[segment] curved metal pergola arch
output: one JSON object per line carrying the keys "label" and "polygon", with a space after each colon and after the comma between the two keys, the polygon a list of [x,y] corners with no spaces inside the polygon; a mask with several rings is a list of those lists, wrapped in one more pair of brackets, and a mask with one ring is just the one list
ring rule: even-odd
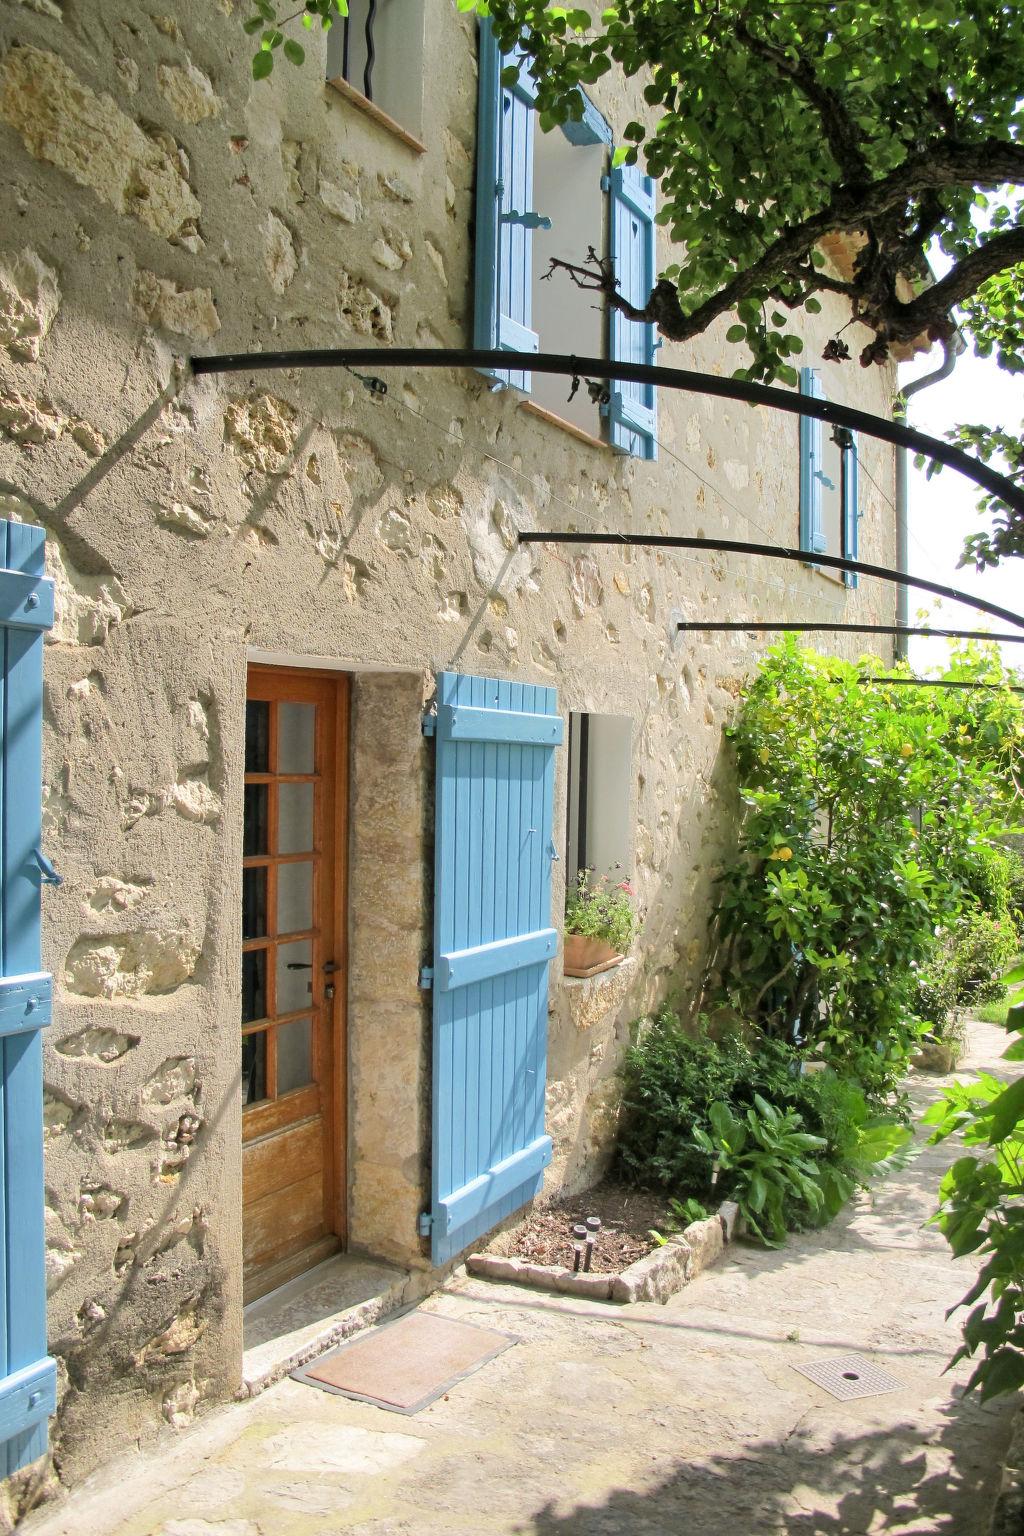
{"label": "curved metal pergola arch", "polygon": [[[496,372],[520,370],[615,382],[635,382],[771,408],[791,415],[809,416],[924,455],[956,470],[1024,517],[1024,490],[987,464],[950,444],[895,422],[827,400],[741,380],[684,369],[651,366],[569,354],[515,352],[496,349],[375,347],[311,349],[194,356],[189,361],[194,375],[304,369],[438,369],[467,368]],[[1024,629],[1024,616],[953,587],[881,566],[789,548],[731,540],[606,533],[550,533],[522,531],[519,543],[585,543],[705,549],[746,554],[844,570],[923,590],[958,601]]]}

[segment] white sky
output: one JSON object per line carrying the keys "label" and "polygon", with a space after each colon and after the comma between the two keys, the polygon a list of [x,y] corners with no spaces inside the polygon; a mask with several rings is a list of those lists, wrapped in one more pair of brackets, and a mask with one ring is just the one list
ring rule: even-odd
{"label": "white sky", "polygon": [[[958,472],[947,467],[929,481],[922,470],[910,469],[909,571],[972,592],[1017,611],[1024,611],[1024,559],[1015,557],[978,575],[972,567],[956,568],[965,536],[980,527],[977,488]],[[946,429],[958,423],[982,423],[1020,432],[1024,411],[1024,376],[1007,374],[993,359],[978,359],[970,351],[958,357],[953,376],[923,390],[909,401],[909,424],[941,439]],[[930,607],[926,623],[942,627],[1007,630],[1010,626],[968,607],[912,590],[908,599],[912,624],[920,607]],[[916,671],[943,665],[949,642],[911,639],[909,656]],[[934,370],[942,360],[941,348],[936,347],[928,357],[921,356],[900,369],[901,385]],[[1003,656],[1008,664],[1024,668],[1024,645],[1003,645]]]}

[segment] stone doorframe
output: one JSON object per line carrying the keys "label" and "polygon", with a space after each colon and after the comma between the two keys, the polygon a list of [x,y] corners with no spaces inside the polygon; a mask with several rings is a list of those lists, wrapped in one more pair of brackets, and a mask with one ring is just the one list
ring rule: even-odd
{"label": "stone doorframe", "polygon": [[349,1247],[410,1268],[429,1268],[427,1245],[418,1235],[418,1215],[429,1206],[430,1130],[430,993],[420,990],[419,975],[431,946],[433,843],[432,765],[429,746],[422,734],[422,715],[433,680],[430,674],[359,672],[352,676],[349,886]]}

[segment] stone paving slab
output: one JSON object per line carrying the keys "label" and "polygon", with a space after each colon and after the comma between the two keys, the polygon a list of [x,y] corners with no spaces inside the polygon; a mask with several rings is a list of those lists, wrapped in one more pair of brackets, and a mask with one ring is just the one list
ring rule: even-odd
{"label": "stone paving slab", "polygon": [[[95,1476],[56,1511],[41,1511],[22,1525],[26,1536],[437,1536],[447,1532],[537,1536],[763,1536],[986,1535],[1014,1407],[1012,1399],[984,1406],[961,1397],[966,1368],[942,1375],[959,1330],[943,1313],[971,1283],[972,1264],[952,1261],[938,1232],[925,1228],[942,1168],[956,1148],[930,1148],[821,1232],[802,1234],[771,1253],[734,1243],[721,1261],[664,1304],[613,1305],[463,1277],[423,1304],[430,1311],[520,1335],[522,1342],[402,1425],[378,1409],[283,1380],[254,1400],[217,1410],[174,1439]],[[792,1368],[831,1353],[866,1355],[901,1381],[899,1392],[850,1402],[838,1401]],[[1016,1072],[999,1061],[1003,1031],[978,1025],[972,1065]],[[921,1104],[941,1086],[931,1077],[912,1086]]]}

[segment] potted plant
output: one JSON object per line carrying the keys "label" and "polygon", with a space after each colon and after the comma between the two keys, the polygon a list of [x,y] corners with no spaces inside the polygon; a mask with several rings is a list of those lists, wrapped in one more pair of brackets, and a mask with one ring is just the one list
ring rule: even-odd
{"label": "potted plant", "polygon": [[606,874],[592,883],[590,870],[582,869],[568,894],[564,930],[563,968],[566,976],[587,977],[606,970],[620,963],[629,947],[636,927],[637,915],[633,905],[635,893],[627,878],[614,884]]}

